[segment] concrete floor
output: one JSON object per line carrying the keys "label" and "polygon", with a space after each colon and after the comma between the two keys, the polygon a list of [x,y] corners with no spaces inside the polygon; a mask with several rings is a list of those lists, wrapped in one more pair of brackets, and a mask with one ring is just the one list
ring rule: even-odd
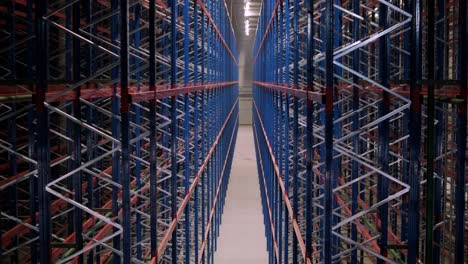
{"label": "concrete floor", "polygon": [[218,246],[214,260],[214,264],[257,264],[268,263],[268,256],[266,250],[266,241],[265,237],[257,172],[254,149],[253,132],[251,126],[240,126],[235,151],[224,211],[220,228],[220,236],[218,242]]}

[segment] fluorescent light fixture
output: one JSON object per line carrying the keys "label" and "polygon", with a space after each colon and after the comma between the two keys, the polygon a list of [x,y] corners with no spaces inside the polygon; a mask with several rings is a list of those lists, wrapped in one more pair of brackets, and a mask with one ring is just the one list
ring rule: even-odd
{"label": "fluorescent light fixture", "polygon": [[249,33],[250,23],[248,19],[247,19],[244,21],[245,25],[245,34],[248,35],[249,35]]}
{"label": "fluorescent light fixture", "polygon": [[244,17],[247,19],[244,21],[245,25],[245,33],[248,37],[250,34],[250,22],[248,18],[250,16],[254,16],[254,11],[253,13],[251,9],[252,3],[251,4],[250,0],[244,0],[245,5],[244,6]]}
{"label": "fluorescent light fixture", "polygon": [[244,17],[252,16],[251,15],[252,11],[251,13],[250,8],[251,3],[248,1],[249,2],[245,2],[244,11]]}

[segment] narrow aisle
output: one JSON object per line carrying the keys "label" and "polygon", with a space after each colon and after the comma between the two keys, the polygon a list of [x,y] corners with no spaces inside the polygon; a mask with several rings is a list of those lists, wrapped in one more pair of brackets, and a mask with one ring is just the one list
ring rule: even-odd
{"label": "narrow aisle", "polygon": [[257,264],[268,263],[268,256],[266,250],[266,240],[264,234],[264,229],[260,195],[255,158],[252,126],[240,126],[236,146],[224,212],[222,218],[222,223],[220,227],[220,236],[218,242],[218,246],[215,256],[214,264]]}

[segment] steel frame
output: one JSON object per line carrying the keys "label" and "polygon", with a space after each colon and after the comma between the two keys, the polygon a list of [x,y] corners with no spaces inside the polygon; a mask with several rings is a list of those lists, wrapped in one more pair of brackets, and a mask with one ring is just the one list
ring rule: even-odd
{"label": "steel frame", "polygon": [[254,85],[253,120],[267,244],[271,263],[463,263],[468,257],[466,206],[468,190],[466,148],[467,130],[467,60],[466,1],[439,0],[435,1],[338,0],[330,1],[290,0],[267,0],[263,2],[254,48]]}
{"label": "steel frame", "polygon": [[238,127],[238,77],[236,40],[224,1],[182,0],[54,0],[45,1],[13,0],[0,3],[2,31],[0,35],[0,120],[5,126],[0,132],[1,248],[1,263],[213,263]]}

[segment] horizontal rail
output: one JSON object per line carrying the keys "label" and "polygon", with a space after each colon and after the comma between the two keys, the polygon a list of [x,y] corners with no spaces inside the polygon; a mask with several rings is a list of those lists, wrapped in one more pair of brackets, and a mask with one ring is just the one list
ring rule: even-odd
{"label": "horizontal rail", "polygon": [[314,92],[309,91],[290,88],[286,85],[277,84],[273,83],[261,82],[255,81],[254,84],[276,91],[285,93],[299,98],[308,99],[312,101],[314,101],[318,103],[324,103],[324,93]]}
{"label": "horizontal rail", "polygon": [[[156,99],[162,99],[174,96],[201,91],[231,86],[237,84],[238,80],[231,82],[226,82],[212,83],[201,85],[186,86],[181,84],[172,89],[169,89],[169,85],[158,85],[155,91],[149,91],[149,86],[145,85],[140,85],[141,92],[137,92],[137,87],[129,87],[130,102],[134,103]],[[37,93],[34,92],[17,92],[14,90],[19,88],[12,85],[0,85],[0,103],[24,101],[29,100]],[[55,84],[48,87],[50,91],[46,93],[46,98],[54,98],[51,102],[56,102],[61,101],[78,99],[75,91],[68,91],[64,93],[63,90],[68,86],[64,84]],[[98,88],[94,89],[90,88],[82,89],[80,98],[85,99],[93,99],[114,96],[113,87],[107,87],[103,88]],[[117,95],[120,96],[120,86],[117,84]]]}

